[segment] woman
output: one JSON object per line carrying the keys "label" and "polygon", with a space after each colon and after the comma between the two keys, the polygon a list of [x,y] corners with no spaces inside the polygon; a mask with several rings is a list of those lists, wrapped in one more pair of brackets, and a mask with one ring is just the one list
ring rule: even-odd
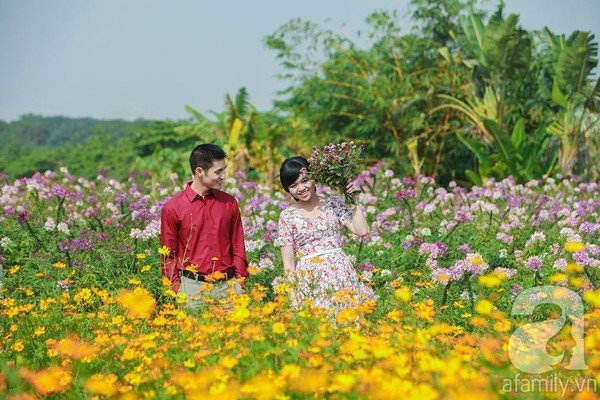
{"label": "woman", "polygon": [[[293,284],[291,296],[293,305],[300,306],[307,300],[317,307],[338,311],[374,298],[374,293],[371,288],[360,282],[349,258],[343,251],[341,247],[345,238],[342,234],[342,225],[357,236],[363,236],[369,233],[363,207],[359,205],[353,210],[346,206],[340,197],[335,196],[324,199],[317,195],[315,181],[308,178],[309,163],[305,158],[298,156],[284,160],[280,170],[280,179],[283,187],[297,202],[282,211],[279,218],[278,237],[275,242],[281,249],[284,268],[284,275],[287,281]],[[348,190],[351,194],[359,190],[349,183]],[[299,258],[297,263],[296,254]]]}

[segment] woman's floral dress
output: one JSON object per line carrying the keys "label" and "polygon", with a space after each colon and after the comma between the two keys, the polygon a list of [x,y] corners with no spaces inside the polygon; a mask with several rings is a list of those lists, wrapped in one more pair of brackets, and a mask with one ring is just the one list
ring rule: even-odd
{"label": "woman's floral dress", "polygon": [[330,197],[325,200],[324,211],[318,216],[311,219],[302,216],[295,207],[289,207],[281,211],[278,228],[278,237],[274,242],[279,247],[291,245],[299,259],[296,263],[295,268],[297,284],[294,288],[293,305],[301,305],[308,299],[314,306],[339,311],[347,307],[358,304],[375,297],[373,290],[361,282],[348,256],[342,251],[341,247],[346,238],[342,234],[343,224],[352,218],[352,212],[339,197]]}

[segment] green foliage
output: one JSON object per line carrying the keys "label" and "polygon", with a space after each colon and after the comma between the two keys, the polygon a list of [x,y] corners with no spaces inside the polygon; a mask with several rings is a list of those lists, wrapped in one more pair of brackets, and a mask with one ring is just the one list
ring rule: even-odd
{"label": "green foliage", "polygon": [[267,47],[274,51],[282,66],[281,78],[289,82],[272,110],[261,114],[249,103],[249,93],[242,87],[234,97],[226,95],[224,111],[205,115],[188,106],[189,121],[103,121],[27,115],[12,124],[0,121],[1,157],[0,171],[15,178],[62,166],[89,179],[100,172],[122,180],[134,169],[151,175],[156,183],[158,176],[186,176],[188,152],[199,142],[212,142],[223,146],[229,154],[229,175],[239,173],[274,188],[277,184],[277,172],[282,159],[295,154],[308,155],[314,146],[353,140],[364,147],[364,167],[383,159],[402,174],[429,175],[441,182],[481,182],[490,177],[513,175],[522,181],[558,171],[599,177],[597,136],[600,105],[600,79],[590,79],[597,65],[598,45],[590,33],[577,31],[568,37],[550,32],[529,32],[520,27],[518,15],[503,16],[502,3],[488,19],[483,9],[484,4],[470,0],[410,0],[412,27],[406,27],[396,11],[377,11],[366,17],[367,31],[357,33],[360,42],[308,21],[292,20],[264,39]]}
{"label": "green foliage", "polygon": [[45,117],[28,114],[16,121],[0,125],[0,135],[3,145],[0,149],[0,157],[3,161],[0,165],[0,171],[8,174],[13,178],[29,176],[38,171],[55,170],[61,167],[66,167],[85,177],[95,177],[100,169],[120,177],[126,177],[131,167],[131,162],[134,157],[130,146],[119,144],[120,140],[130,135],[136,128],[145,126],[148,121],[140,120],[133,122],[119,120],[98,120],[87,118]]}
{"label": "green foliage", "polygon": [[[598,43],[593,41],[594,35],[588,32],[575,31],[567,40],[564,35],[554,35],[546,28],[545,32],[549,43],[545,55],[548,60],[546,71],[546,79],[542,81],[544,89],[541,93],[549,94],[551,102],[559,107],[556,113],[550,117],[551,121],[547,131],[560,140],[561,145],[558,151],[560,170],[567,174],[572,173],[579,158],[585,159],[589,157],[580,157],[580,149],[588,149],[589,133],[595,131],[600,109],[600,78],[592,81],[593,70],[598,64]],[[597,174],[598,166],[591,173]],[[588,114],[592,114],[593,118],[586,118]]]}

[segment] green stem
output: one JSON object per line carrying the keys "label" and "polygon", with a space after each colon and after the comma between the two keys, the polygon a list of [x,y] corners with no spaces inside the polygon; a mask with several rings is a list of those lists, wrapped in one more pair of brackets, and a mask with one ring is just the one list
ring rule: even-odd
{"label": "green stem", "polygon": [[443,293],[441,305],[443,307],[446,303],[448,295],[449,290],[452,283],[452,281],[449,281],[447,285],[445,287]]}
{"label": "green stem", "polygon": [[469,276],[466,276],[466,280],[468,293],[471,311],[472,315],[473,314],[475,313],[474,296],[472,288],[470,278],[469,280]]}
{"label": "green stem", "polygon": [[46,248],[33,229],[29,223],[29,221],[25,220],[24,222],[26,227],[28,231],[35,241],[39,247],[45,250],[46,250]]}

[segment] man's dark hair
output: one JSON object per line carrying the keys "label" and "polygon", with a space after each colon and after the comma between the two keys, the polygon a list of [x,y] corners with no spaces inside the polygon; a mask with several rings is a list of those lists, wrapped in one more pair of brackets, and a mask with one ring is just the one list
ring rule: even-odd
{"label": "man's dark hair", "polygon": [[226,153],[220,146],[212,144],[202,144],[195,147],[193,151],[191,152],[189,160],[191,169],[193,175],[195,169],[199,167],[206,171],[210,169],[216,160],[224,160],[226,157]]}
{"label": "man's dark hair", "polygon": [[289,186],[295,182],[298,178],[302,169],[309,170],[309,162],[303,156],[297,156],[286,159],[282,164],[280,170],[280,179],[283,189],[287,192],[289,192]]}

